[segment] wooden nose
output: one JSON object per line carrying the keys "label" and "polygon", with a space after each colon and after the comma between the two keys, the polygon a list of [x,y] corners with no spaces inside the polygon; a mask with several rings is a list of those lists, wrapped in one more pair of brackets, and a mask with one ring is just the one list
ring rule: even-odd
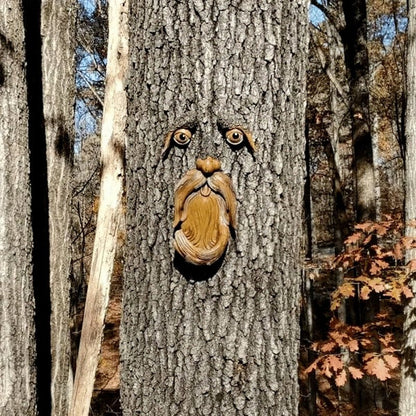
{"label": "wooden nose", "polygon": [[198,158],[196,162],[196,168],[201,171],[204,175],[208,176],[221,169],[221,165],[220,161],[209,156],[205,159],[202,159]]}

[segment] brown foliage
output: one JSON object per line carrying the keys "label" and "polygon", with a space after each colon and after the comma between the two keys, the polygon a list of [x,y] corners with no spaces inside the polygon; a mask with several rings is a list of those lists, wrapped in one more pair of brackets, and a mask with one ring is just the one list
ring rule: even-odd
{"label": "brown foliage", "polygon": [[[356,225],[354,233],[346,239],[344,251],[332,261],[329,267],[336,269],[342,268],[344,275],[343,281],[332,293],[330,306],[333,313],[326,340],[311,343],[311,348],[317,355],[313,362],[304,370],[305,374],[314,373],[317,380],[325,376],[335,389],[345,386],[349,379],[357,380],[367,376],[383,382],[389,379],[398,378],[400,361],[400,338],[402,322],[401,314],[396,312],[401,309],[404,301],[414,296],[408,284],[408,278],[415,262],[411,261],[405,266],[403,253],[407,249],[416,247],[416,239],[402,236],[404,226],[400,220],[387,215],[380,223],[370,222]],[[338,310],[344,305],[346,299],[352,298],[361,302],[367,302],[373,296],[378,296],[380,303],[380,311],[371,322],[364,322],[359,325],[353,325],[340,320]]]}

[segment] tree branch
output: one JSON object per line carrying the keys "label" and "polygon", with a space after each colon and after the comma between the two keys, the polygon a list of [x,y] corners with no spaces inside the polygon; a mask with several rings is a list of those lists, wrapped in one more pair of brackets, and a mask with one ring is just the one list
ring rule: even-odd
{"label": "tree branch", "polygon": [[317,52],[317,55],[321,64],[322,68],[328,77],[331,83],[333,84],[344,103],[347,103],[347,98],[342,87],[342,86],[330,69],[326,61],[325,54],[321,46],[317,44],[317,43],[312,35],[311,40],[314,47]]}
{"label": "tree branch", "polygon": [[342,25],[338,16],[338,15],[331,10],[327,7],[320,3],[319,4],[317,0],[311,0],[311,5],[315,6],[318,9],[326,16],[328,20],[335,28],[339,33],[341,33],[342,27]]}
{"label": "tree branch", "polygon": [[99,96],[92,84],[91,84],[86,76],[80,71],[79,74],[81,77],[86,83],[89,88],[100,104],[103,109],[104,105],[104,104],[102,100]]}

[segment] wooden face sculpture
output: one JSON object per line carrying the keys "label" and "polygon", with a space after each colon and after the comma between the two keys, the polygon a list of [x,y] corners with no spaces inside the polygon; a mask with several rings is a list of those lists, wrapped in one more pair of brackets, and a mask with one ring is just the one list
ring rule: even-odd
{"label": "wooden face sculpture", "polygon": [[[174,205],[174,248],[183,257],[186,262],[196,265],[209,266],[213,264],[223,256],[227,247],[232,230],[236,230],[236,199],[230,177],[221,171],[221,162],[209,156],[205,159],[196,159],[196,168],[188,171],[178,183],[175,190]],[[249,132],[240,128],[233,128],[226,131],[225,136],[228,143],[232,146],[240,146],[246,140],[253,152],[255,147]],[[190,141],[192,134],[188,129],[182,128],[168,134],[162,155],[166,154],[173,140],[179,146],[186,146]]]}
{"label": "wooden face sculpture", "polygon": [[187,172],[178,184],[175,191],[174,214],[174,246],[176,250],[186,261],[195,265],[210,265],[218,261],[225,251],[230,237],[230,227],[236,229],[236,200],[231,181],[227,175],[220,171],[221,165],[218,160],[209,157],[203,160],[197,159],[196,168]]}

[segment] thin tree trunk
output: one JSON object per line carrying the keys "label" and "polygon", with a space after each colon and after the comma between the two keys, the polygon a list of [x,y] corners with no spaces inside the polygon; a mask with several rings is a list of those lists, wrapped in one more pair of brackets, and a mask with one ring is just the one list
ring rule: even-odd
{"label": "thin tree trunk", "polygon": [[127,1],[110,0],[108,17],[109,25],[108,60],[106,79],[106,87],[102,126],[101,145],[101,157],[102,169],[100,191],[100,205],[98,214],[91,269],[86,300],[82,330],[76,370],[70,416],[87,416],[91,400],[101,343],[105,315],[108,303],[111,278],[113,269],[118,238],[119,227],[122,220],[122,203],[124,172],[124,161],[126,110],[125,78],[127,74],[128,48]]}
{"label": "thin tree trunk", "polygon": [[[346,162],[347,158],[346,151],[342,151],[340,144],[342,139],[341,132],[346,130],[345,124],[348,125],[348,133],[350,134],[351,123],[346,123],[345,116],[348,111],[346,94],[331,82],[330,87],[330,95],[331,123],[330,142],[326,148],[327,157],[333,173],[334,205],[334,236],[335,254],[339,255],[344,248],[344,240],[349,235],[351,225],[353,221],[350,217],[347,207],[352,204],[348,204],[346,190],[351,181],[351,166]],[[329,59],[328,68],[330,72],[336,73],[337,63],[341,54],[339,36],[331,24],[326,24],[326,33],[329,40]],[[345,77],[345,72],[339,69],[339,76]],[[338,6],[338,12],[341,13]],[[345,82],[341,84],[345,86]]]}
{"label": "thin tree trunk", "polygon": [[[237,5],[227,0],[190,1],[173,5],[168,0],[144,1],[133,3],[131,10],[131,43],[129,93],[129,114],[127,158],[127,240],[121,347],[122,369],[121,397],[124,415],[238,415],[297,415],[299,398],[297,374],[299,340],[300,260],[304,167],[305,66],[307,58],[308,2],[303,0],[257,2],[242,0]],[[195,158],[216,157],[234,184],[238,203],[238,223],[235,240],[231,239],[225,257],[214,266],[190,266],[174,253],[172,246],[174,186],[188,170],[195,168]],[[238,125],[253,132],[259,151],[252,156],[246,145],[233,149],[225,142],[224,131]],[[161,158],[165,133],[184,127],[194,133],[188,147],[173,147]]]}
{"label": "thin tree trunk", "polygon": [[[314,254],[313,243],[312,214],[311,187],[310,162],[309,129],[307,124],[305,131],[305,136],[306,140],[305,147],[305,151],[306,173],[304,189],[304,220],[305,224],[304,228],[305,236],[305,263],[313,261],[313,252]],[[304,327],[300,331],[304,331],[309,343],[313,342],[315,334],[314,322],[313,317],[314,312],[313,305],[313,298],[314,292],[313,283],[309,273],[306,267],[304,267],[303,274],[303,286],[304,298],[303,317]],[[306,406],[310,416],[316,416],[317,412],[316,403],[316,396],[317,388],[315,374],[311,373],[308,376],[307,391],[305,396]],[[312,362],[315,358],[314,353],[311,348],[308,348],[308,362]],[[301,325],[302,323],[302,315],[301,317]]]}
{"label": "thin tree trunk", "polygon": [[69,305],[70,295],[69,278],[71,253],[70,248],[70,206],[72,175],[74,126],[75,70],[75,35],[76,4],[74,0],[64,0],[57,2],[50,0],[43,0],[41,12],[43,109],[47,157],[49,213],[50,265],[51,333],[51,385],[52,415],[63,416],[68,414],[72,377],[70,377],[70,316]]}
{"label": "thin tree trunk", "polygon": [[370,127],[369,94],[369,63],[367,47],[367,16],[365,0],[343,0],[343,7],[346,25],[342,35],[345,51],[345,59],[350,89],[350,110],[352,121],[352,134],[354,153],[354,171],[356,179],[356,201],[357,221],[375,220],[376,216],[375,187],[373,152]]}
{"label": "thin tree trunk", "polygon": [[[405,132],[406,132],[406,168],[405,172],[406,184],[405,213],[407,224],[406,231],[406,235],[416,237],[416,227],[409,221],[416,221],[416,38],[416,0],[408,0],[408,31],[407,86],[407,102]],[[401,367],[401,381],[399,406],[400,416],[413,416],[416,408],[416,298],[413,298],[405,308],[404,335],[403,348],[402,346],[403,359]],[[406,254],[406,261],[416,258],[416,250],[408,250]],[[416,277],[413,273],[410,283],[414,293],[416,293]]]}
{"label": "thin tree trunk", "polygon": [[[376,221],[376,180],[372,140],[370,124],[369,61],[367,46],[367,7],[366,0],[342,0],[346,24],[342,36],[345,54],[345,60],[350,90],[350,111],[352,123],[353,169],[355,177],[356,209],[356,222]],[[373,408],[382,408],[380,390],[380,385],[371,381],[367,376],[353,383],[357,410],[368,412]],[[369,300],[363,302],[358,299],[356,308],[350,307],[350,321],[360,325],[364,323],[373,321],[379,310],[379,297],[372,294]]]}
{"label": "thin tree trunk", "polygon": [[16,0],[0,3],[0,195],[0,365],[0,415],[26,415],[31,416],[36,414],[36,380],[35,355],[34,300],[32,278],[32,251],[31,196],[29,174],[30,169],[28,137],[28,109],[25,64],[25,54],[23,12],[21,1]]}

